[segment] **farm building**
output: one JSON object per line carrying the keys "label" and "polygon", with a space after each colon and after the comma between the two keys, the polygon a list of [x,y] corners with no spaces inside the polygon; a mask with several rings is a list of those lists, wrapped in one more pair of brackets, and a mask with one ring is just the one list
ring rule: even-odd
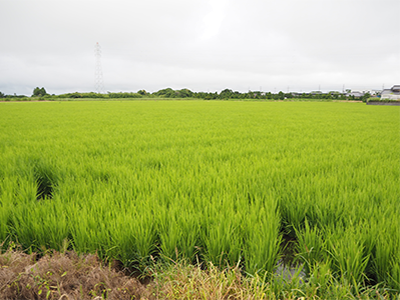
{"label": "farm building", "polygon": [[394,100],[400,100],[400,85],[395,85],[390,89],[384,89],[381,94],[381,99]]}

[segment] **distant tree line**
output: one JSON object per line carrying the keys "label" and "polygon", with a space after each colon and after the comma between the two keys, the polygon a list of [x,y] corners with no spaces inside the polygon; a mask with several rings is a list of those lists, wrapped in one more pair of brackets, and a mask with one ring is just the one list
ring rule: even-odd
{"label": "distant tree line", "polygon": [[3,93],[0,90],[0,99],[5,99],[20,98],[26,98],[26,96],[24,95],[15,95],[17,94],[11,95],[7,95]]}
{"label": "distant tree line", "polygon": [[[92,92],[82,93],[76,92],[57,95],[49,95],[43,87],[42,88],[36,87],[33,91],[32,97],[41,100],[74,99],[83,99],[87,98],[96,99],[113,99],[136,98],[188,98],[210,100],[248,99],[273,100],[298,99],[333,100],[361,100],[366,101],[370,96],[369,94],[359,97],[335,91],[324,93],[319,91],[307,93],[285,92],[280,91],[276,93],[256,91],[240,92],[229,89],[225,89],[220,92],[194,92],[188,89],[173,90],[172,88],[167,88],[151,93],[144,90],[140,90],[136,93],[132,92],[110,92],[103,94]],[[0,98],[24,98],[27,96],[11,95],[6,95],[0,91]]]}
{"label": "distant tree line", "polygon": [[[41,87],[43,88],[36,87],[33,91],[33,93],[31,97],[36,97],[49,96],[46,91],[45,88]],[[15,98],[24,99],[28,97],[25,95],[15,95],[17,94],[11,95],[7,95],[3,93],[0,90],[0,98],[10,99]]]}
{"label": "distant tree line", "polygon": [[227,89],[222,90],[220,93],[216,92],[193,92],[187,89],[175,90],[167,88],[151,94],[153,96],[168,98],[193,98],[209,100],[240,99],[249,99],[272,100],[299,99],[314,99],[337,100],[364,100],[370,97],[368,93],[361,97],[357,97],[334,91],[327,93],[318,92],[304,93],[299,93],[291,92],[285,93],[281,91],[277,93],[254,91],[250,91],[243,93]]}

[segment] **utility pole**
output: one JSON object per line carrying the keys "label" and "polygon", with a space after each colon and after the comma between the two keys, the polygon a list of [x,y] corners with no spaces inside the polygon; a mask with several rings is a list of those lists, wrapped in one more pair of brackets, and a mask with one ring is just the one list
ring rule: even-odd
{"label": "utility pole", "polygon": [[101,63],[101,48],[98,42],[97,42],[95,46],[95,51],[94,49],[95,55],[95,83],[94,81],[95,87],[95,91],[98,93],[104,93],[104,88],[103,75]]}

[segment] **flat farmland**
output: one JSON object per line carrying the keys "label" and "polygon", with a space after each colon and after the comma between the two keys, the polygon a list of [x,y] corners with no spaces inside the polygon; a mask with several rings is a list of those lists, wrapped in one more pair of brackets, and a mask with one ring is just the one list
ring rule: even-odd
{"label": "flat farmland", "polygon": [[0,103],[0,238],[4,250],[14,241],[28,251],[61,250],[66,248],[82,253],[98,253],[102,259],[119,261],[126,267],[141,270],[153,262],[183,259],[189,263],[210,262],[219,267],[239,265],[245,273],[270,278],[276,274],[278,263],[290,253],[303,270],[306,281],[317,280],[322,287],[330,284],[323,274],[331,274],[335,283],[349,283],[357,290],[377,284],[398,292],[400,285],[400,107],[370,106],[359,103],[210,101],[112,101],[62,102]]}

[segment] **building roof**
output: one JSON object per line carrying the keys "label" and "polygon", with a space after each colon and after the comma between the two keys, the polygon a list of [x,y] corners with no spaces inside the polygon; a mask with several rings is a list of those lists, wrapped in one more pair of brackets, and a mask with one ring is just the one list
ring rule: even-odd
{"label": "building roof", "polygon": [[364,96],[364,93],[357,91],[353,91],[351,92],[346,94],[346,96],[349,96],[360,97]]}
{"label": "building roof", "polygon": [[394,85],[391,89],[391,90],[396,92],[400,92],[400,85]]}
{"label": "building roof", "polygon": [[390,89],[384,89],[381,94],[381,99],[398,100],[400,100],[400,85],[395,85]]}
{"label": "building roof", "polygon": [[399,90],[395,89],[391,88],[393,89],[384,89],[381,94],[384,95],[389,95],[387,94],[396,95],[400,95],[400,88]]}

